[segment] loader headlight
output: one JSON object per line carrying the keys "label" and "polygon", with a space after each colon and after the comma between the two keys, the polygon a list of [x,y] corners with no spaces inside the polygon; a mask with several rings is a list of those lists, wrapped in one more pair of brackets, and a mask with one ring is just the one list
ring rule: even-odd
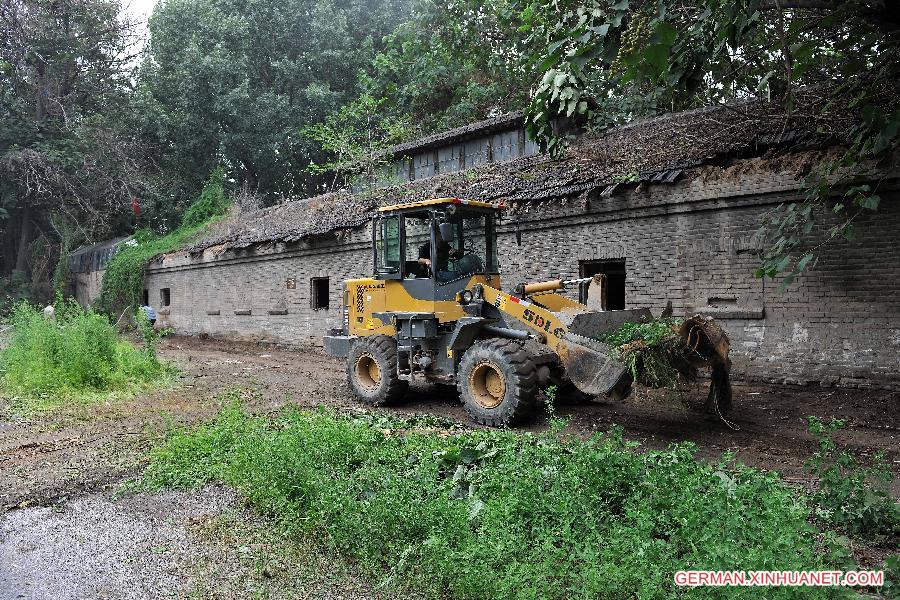
{"label": "loader headlight", "polygon": [[470,303],[473,299],[473,293],[469,290],[464,290],[459,293],[459,303],[464,305]]}

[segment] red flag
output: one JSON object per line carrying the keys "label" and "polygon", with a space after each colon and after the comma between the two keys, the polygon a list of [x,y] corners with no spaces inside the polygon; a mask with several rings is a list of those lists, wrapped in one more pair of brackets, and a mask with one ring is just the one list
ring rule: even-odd
{"label": "red flag", "polygon": [[141,212],[140,206],[136,197],[132,197],[131,202],[131,207],[135,215],[136,216],[140,216]]}

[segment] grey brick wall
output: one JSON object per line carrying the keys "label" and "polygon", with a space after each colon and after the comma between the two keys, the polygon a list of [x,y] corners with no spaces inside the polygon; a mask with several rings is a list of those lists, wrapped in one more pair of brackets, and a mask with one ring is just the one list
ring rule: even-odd
{"label": "grey brick wall", "polygon": [[[814,382],[831,385],[900,387],[900,249],[896,239],[900,226],[900,192],[882,192],[882,209],[857,224],[865,234],[865,244],[834,243],[825,247],[819,265],[798,279],[785,293],[777,293],[777,284],[753,277],[760,243],[757,234],[761,216],[779,203],[799,197],[798,184],[790,174],[755,169],[736,178],[717,168],[705,166],[674,185],[655,185],[604,198],[597,196],[521,207],[503,219],[500,242],[504,287],[557,276],[576,277],[583,262],[601,259],[625,259],[627,307],[647,306],[658,314],[670,300],[676,314],[708,313],[720,320],[731,338],[735,371],[752,378],[793,383]],[[160,288],[171,288],[171,307],[160,307],[161,321],[183,333],[288,343],[320,343],[325,329],[341,325],[341,281],[371,274],[372,264],[368,228],[340,233],[289,247],[278,245],[203,257],[169,256],[149,271],[146,283],[152,301],[158,302]],[[330,277],[330,308],[311,309],[311,277]]]}

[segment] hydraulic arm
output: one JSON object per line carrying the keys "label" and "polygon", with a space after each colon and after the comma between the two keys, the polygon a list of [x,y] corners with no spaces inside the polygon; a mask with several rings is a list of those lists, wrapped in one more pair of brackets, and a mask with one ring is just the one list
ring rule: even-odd
{"label": "hydraulic arm", "polygon": [[[571,327],[576,318],[588,315],[579,305],[561,296],[548,294],[538,295],[534,301],[518,297],[486,285],[481,285],[480,294],[486,304],[496,310],[508,324],[510,319],[525,327],[556,353],[573,383],[584,393],[594,395],[609,394],[624,395],[630,387],[631,376],[621,362],[611,357],[611,349],[601,342],[575,333]],[[556,281],[545,284],[531,284],[523,286],[525,291],[545,292],[561,288],[563,282]],[[563,307],[561,312],[550,311],[540,300]],[[620,321],[623,315],[615,315],[615,319],[610,320]]]}

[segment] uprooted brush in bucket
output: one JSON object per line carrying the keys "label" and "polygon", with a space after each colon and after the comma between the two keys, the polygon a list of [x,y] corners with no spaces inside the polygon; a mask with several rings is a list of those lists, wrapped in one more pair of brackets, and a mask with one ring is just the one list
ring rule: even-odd
{"label": "uprooted brush in bucket", "polygon": [[662,317],[637,323],[628,322],[605,336],[604,340],[611,348],[613,355],[623,362],[634,382],[655,389],[676,389],[680,384],[696,381],[701,369],[710,368],[711,384],[705,407],[709,412],[726,412],[731,406],[731,389],[729,381],[729,341],[722,329],[709,317],[695,315],[687,319]]}

